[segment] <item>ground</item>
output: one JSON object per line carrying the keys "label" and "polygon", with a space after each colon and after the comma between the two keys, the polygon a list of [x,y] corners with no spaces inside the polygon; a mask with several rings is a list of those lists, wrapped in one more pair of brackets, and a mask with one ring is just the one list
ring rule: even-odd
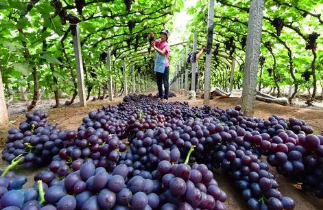
{"label": "ground", "polygon": [[[312,126],[316,134],[321,134],[323,131],[323,126],[319,123],[323,122],[323,110],[301,108],[267,103],[256,101],[256,107],[254,117],[267,118],[273,114],[277,114],[286,118],[293,117],[301,119],[305,121]],[[76,106],[64,107],[56,109],[51,109],[47,111],[50,113],[49,121],[58,123],[59,127],[62,129],[77,129],[80,124],[83,117],[87,115],[90,110],[95,110],[103,105],[112,104],[117,104],[121,102],[123,98],[116,98],[113,103],[109,102],[107,99],[98,101],[90,102],[86,108],[81,108]],[[299,190],[284,177],[276,173],[274,169],[270,170],[274,173],[279,184],[279,188],[283,195],[293,198],[296,203],[296,207],[295,210],[323,210],[323,201],[307,193],[305,193]],[[218,182],[221,189],[227,193],[228,197],[226,204],[228,210],[247,210],[248,208],[245,201],[241,199],[241,194],[235,190],[228,179],[219,171],[215,171],[215,178]],[[232,98],[216,99],[210,101],[210,106],[217,107],[224,109],[231,108],[241,103],[241,98],[237,97],[230,97]],[[177,98],[170,98],[169,101],[180,101],[182,102],[187,101],[192,106],[203,106],[203,99],[191,100],[187,100],[187,97],[178,94]],[[17,126],[20,122],[24,120],[24,115],[21,114],[10,116],[12,126]],[[21,170],[17,173],[19,173],[28,175],[28,186],[30,186],[33,181],[33,177],[36,172],[37,171]],[[7,164],[0,160],[0,168],[3,168]]]}

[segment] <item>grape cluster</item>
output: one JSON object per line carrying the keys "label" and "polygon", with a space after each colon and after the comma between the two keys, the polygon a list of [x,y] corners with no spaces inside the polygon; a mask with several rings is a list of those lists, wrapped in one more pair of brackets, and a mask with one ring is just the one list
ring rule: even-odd
{"label": "grape cluster", "polygon": [[102,129],[98,129],[88,128],[87,130],[78,132],[78,136],[75,141],[74,145],[64,148],[59,151],[59,156],[54,157],[54,160],[59,160],[61,159],[67,161],[68,165],[72,165],[76,160],[76,163],[83,160],[90,158],[93,162],[96,167],[105,167],[110,171],[116,166],[120,156],[121,152],[125,152],[127,148],[126,145],[121,142],[117,136],[111,135],[107,132]]}
{"label": "grape cluster", "polygon": [[169,161],[164,160],[159,163],[157,169],[162,181],[162,191],[160,203],[164,205],[160,209],[167,209],[166,205],[167,206],[174,206],[170,209],[176,209],[176,207],[181,210],[200,209],[221,210],[226,209],[223,203],[221,203],[226,201],[227,196],[218,186],[217,182],[213,178],[213,173],[208,169],[206,165],[202,164],[195,164],[191,167],[186,164],[176,164],[172,165]]}
{"label": "grape cluster", "polygon": [[22,154],[25,158],[21,162],[25,167],[29,168],[34,166],[38,167],[51,162],[52,157],[59,153],[60,149],[72,144],[73,144],[72,139],[73,140],[76,132],[67,130],[65,131],[61,131],[57,128],[55,124],[48,123],[47,120],[48,114],[37,110],[33,113],[26,114],[27,120],[19,124],[19,129],[15,128],[11,128],[8,132],[9,134],[6,146],[2,153],[2,159],[10,163],[13,159]]}
{"label": "grape cluster", "polygon": [[[267,209],[272,210],[293,209],[295,205],[293,200],[281,194],[274,176],[269,170],[268,165],[261,160],[261,156],[266,156],[268,163],[276,168],[277,172],[297,182],[301,182],[303,189],[312,192],[318,197],[323,198],[323,136],[312,134],[314,130],[303,121],[293,118],[287,119],[274,115],[266,119],[250,118],[243,115],[240,106],[225,110],[208,106],[190,108],[186,102],[162,103],[152,96],[129,95],[117,106],[104,106],[96,111],[91,111],[76,131],[60,131],[53,125],[48,124],[46,120],[47,115],[38,111],[28,115],[26,122],[22,123],[19,130],[11,128],[7,147],[2,157],[10,161],[20,155],[24,156],[20,161],[28,166],[29,162],[38,164],[39,157],[50,163],[48,170],[39,172],[34,178],[37,183],[32,188],[20,190],[25,181],[23,177],[16,176],[11,179],[12,184],[3,186],[0,179],[0,208],[5,209],[41,209],[45,210],[64,209],[113,209],[118,210],[131,209],[180,209],[225,209],[226,194],[221,190],[213,176],[212,170],[221,169],[232,182],[234,187],[240,191],[250,209],[261,210]],[[1,196],[7,194],[2,202]],[[48,151],[53,152],[47,156]],[[6,177],[11,176],[10,171]]]}

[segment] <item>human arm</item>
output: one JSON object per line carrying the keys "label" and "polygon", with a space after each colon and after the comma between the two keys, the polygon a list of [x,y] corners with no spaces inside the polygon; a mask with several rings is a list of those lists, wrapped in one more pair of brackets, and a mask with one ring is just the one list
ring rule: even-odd
{"label": "human arm", "polygon": [[160,44],[162,44],[158,41],[154,41],[156,42],[152,42],[151,45],[154,49],[155,50],[159,53],[159,54],[164,55],[169,51],[169,45],[167,45],[162,49],[160,49],[156,46]]}
{"label": "human arm", "polygon": [[205,47],[204,45],[198,53],[197,52],[196,59],[199,60],[199,58],[200,58],[202,54],[205,49]]}

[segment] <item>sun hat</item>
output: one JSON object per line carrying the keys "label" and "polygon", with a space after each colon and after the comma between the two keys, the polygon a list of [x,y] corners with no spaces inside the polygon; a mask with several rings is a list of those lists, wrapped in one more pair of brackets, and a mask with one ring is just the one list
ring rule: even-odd
{"label": "sun hat", "polygon": [[167,35],[168,38],[169,36],[169,31],[167,29],[163,29],[160,33],[163,33]]}

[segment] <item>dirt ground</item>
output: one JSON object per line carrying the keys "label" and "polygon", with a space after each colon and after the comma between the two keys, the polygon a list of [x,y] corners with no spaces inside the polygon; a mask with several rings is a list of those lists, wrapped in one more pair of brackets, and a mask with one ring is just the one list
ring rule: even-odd
{"label": "dirt ground", "polygon": [[[314,129],[316,134],[321,134],[323,131],[323,110],[301,108],[267,103],[256,101],[255,117],[267,118],[273,114],[276,114],[285,118],[292,117],[298,118],[306,121]],[[49,121],[58,123],[59,127],[62,129],[77,129],[80,124],[83,117],[87,115],[90,110],[95,110],[103,105],[112,104],[117,104],[121,102],[123,98],[116,98],[111,104],[107,99],[98,101],[90,102],[86,108],[81,108],[76,105],[54,109],[49,109]],[[296,207],[295,210],[323,210],[323,201],[307,193],[305,193],[299,190],[286,178],[276,173],[272,170],[279,184],[279,188],[283,195],[293,198],[296,203]],[[241,199],[241,194],[236,191],[228,179],[219,171],[215,171],[215,178],[218,182],[221,189],[227,193],[228,197],[226,204],[228,210],[247,210],[248,208],[245,201]],[[210,106],[217,107],[224,109],[231,108],[241,103],[241,98],[235,97],[219,99],[214,99],[210,101]],[[188,100],[187,97],[178,94],[177,98],[170,98],[169,101],[180,101],[182,102],[187,101],[192,106],[203,106],[203,99],[192,100]],[[28,175],[28,187],[33,183],[33,177],[37,170],[20,170],[16,173]],[[23,114],[10,116],[11,124],[12,126],[16,126],[25,119]],[[6,167],[6,163],[0,160],[0,168]]]}

